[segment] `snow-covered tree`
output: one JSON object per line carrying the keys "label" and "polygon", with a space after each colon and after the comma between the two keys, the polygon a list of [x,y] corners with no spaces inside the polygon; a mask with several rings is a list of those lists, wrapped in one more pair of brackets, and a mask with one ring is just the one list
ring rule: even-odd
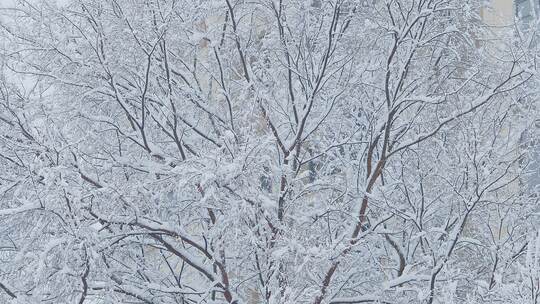
{"label": "snow-covered tree", "polygon": [[494,41],[479,15],[479,1],[438,0],[324,1],[292,0],[104,0],[22,1],[0,12],[2,80],[0,94],[0,301],[19,303],[426,303],[538,303],[539,293],[538,201],[525,184],[530,165],[526,148],[536,135],[525,136],[535,114],[535,60],[529,47],[513,35]]}

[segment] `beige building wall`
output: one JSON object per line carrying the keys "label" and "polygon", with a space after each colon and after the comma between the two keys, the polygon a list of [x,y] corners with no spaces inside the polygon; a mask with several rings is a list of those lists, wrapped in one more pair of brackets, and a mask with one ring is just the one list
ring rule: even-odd
{"label": "beige building wall", "polygon": [[477,46],[484,45],[482,46],[487,46],[488,50],[492,51],[494,55],[500,53],[497,57],[505,52],[508,39],[507,40],[508,35],[513,35],[515,17],[515,9],[514,0],[486,0],[484,5],[480,8],[480,16],[486,27],[484,32],[478,35],[479,40]]}
{"label": "beige building wall", "polygon": [[488,25],[494,27],[508,27],[513,25],[514,19],[514,0],[490,0],[481,10],[480,15],[483,21]]}
{"label": "beige building wall", "polygon": [[[515,23],[520,21],[516,19],[516,9],[515,0],[487,0],[485,6],[481,8],[480,15],[483,21],[489,29],[490,36],[486,37],[488,45],[492,47],[492,51],[498,50],[501,54],[505,52],[509,38],[515,35]],[[480,217],[487,218],[487,223],[493,232],[494,241],[498,242],[502,242],[509,237],[507,224],[504,220],[505,215],[497,212],[494,208],[489,214],[480,215]],[[505,197],[524,191],[524,186],[521,180],[518,179],[509,185],[509,189],[505,190],[511,193],[494,193],[496,197],[500,196]],[[509,138],[513,136],[512,126],[508,126],[500,131],[499,136]],[[520,157],[520,152],[519,141],[515,139],[515,142],[510,142],[514,149],[516,159]],[[517,165],[512,168],[513,173],[517,174],[520,169]],[[473,233],[476,227],[470,226],[466,228]],[[480,222],[483,220],[480,219],[473,222]]]}

